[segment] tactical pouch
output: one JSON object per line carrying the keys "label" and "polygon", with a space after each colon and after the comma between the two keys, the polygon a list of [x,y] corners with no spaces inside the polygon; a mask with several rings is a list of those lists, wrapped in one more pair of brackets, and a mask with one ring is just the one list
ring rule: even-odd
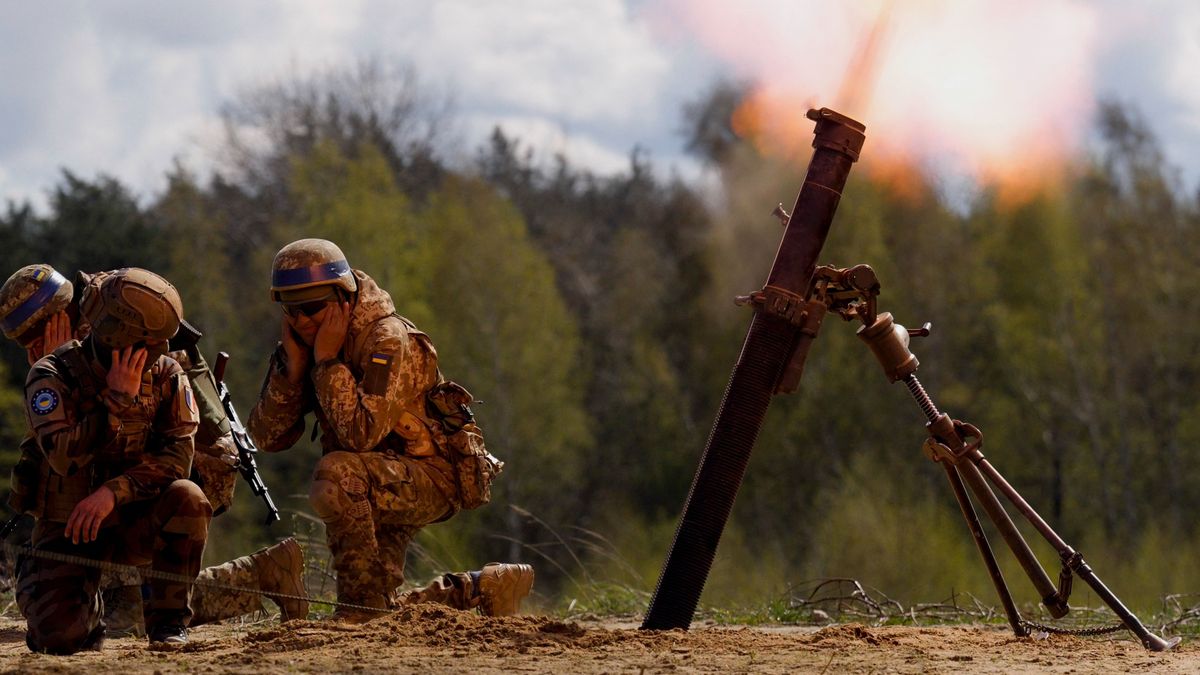
{"label": "tactical pouch", "polygon": [[77,504],[91,494],[94,488],[93,481],[94,464],[90,464],[70,476],[62,476],[51,471],[48,463],[43,463],[41,474],[43,502],[38,507],[42,512],[41,517],[46,521],[66,523]]}
{"label": "tactical pouch", "polygon": [[452,381],[443,381],[434,387],[427,395],[428,406],[431,417],[441,422],[445,433],[449,434],[457,431],[475,420],[470,407],[474,397],[462,386]]}
{"label": "tactical pouch", "polygon": [[459,488],[459,500],[462,509],[473,509],[491,502],[490,484],[503,469],[504,464],[486,450],[480,429],[472,422],[455,432],[446,435]]}
{"label": "tactical pouch", "polygon": [[433,420],[440,422],[444,436],[448,458],[454,468],[458,490],[458,502],[461,509],[473,509],[490,502],[491,495],[490,486],[495,477],[503,470],[504,463],[488,452],[485,446],[481,430],[474,422],[474,417],[469,405],[473,398],[466,389],[454,382],[444,381],[432,389],[427,396],[428,411]]}

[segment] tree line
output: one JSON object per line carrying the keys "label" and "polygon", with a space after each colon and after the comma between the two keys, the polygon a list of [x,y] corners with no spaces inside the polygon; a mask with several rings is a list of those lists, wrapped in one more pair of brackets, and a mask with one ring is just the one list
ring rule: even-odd
{"label": "tree line", "polygon": [[[270,258],[283,244],[300,237],[327,237],[392,293],[399,311],[432,336],[446,374],[472,390],[490,449],[508,463],[490,506],[425,529],[410,560],[415,581],[442,565],[467,568],[494,559],[533,561],[546,603],[560,602],[599,578],[647,591],[655,580],[750,316],[731,299],[761,287],[781,233],[770,208],[795,198],[805,164],[765,157],[727,126],[744,87],[720,83],[681,112],[687,141],[714,181],[706,187],[663,175],[636,149],[625,172],[601,177],[565,159],[542,162],[518,139],[497,131],[467,159],[444,153],[454,114],[407,69],[368,64],[253,89],[228,102],[220,167],[204,177],[175,165],[160,194],[140,197],[115,178],[62,172],[43,214],[26,203],[9,203],[0,215],[0,269],[47,261],[65,274],[135,265],[158,271],[178,286],[210,362],[221,349],[234,355],[226,376],[244,418],[254,401],[279,330],[279,312],[268,296]],[[863,169],[853,172],[821,262],[840,265],[871,264],[884,284],[879,307],[909,326],[932,321],[933,335],[913,341],[922,380],[942,409],[983,429],[988,457],[1119,592],[1147,607],[1163,593],[1197,589],[1195,509],[1200,505],[1200,394],[1200,281],[1191,252],[1200,244],[1200,211],[1135,108],[1106,102],[1097,116],[1098,146],[1073,161],[1066,185],[1012,206],[985,185],[963,205],[939,193],[935,179],[916,174],[920,190],[898,193]],[[705,602],[756,602],[813,576],[853,576],[900,598],[930,601],[964,589],[990,600],[988,581],[940,471],[921,456],[922,418],[902,387],[890,386],[850,328],[830,320],[814,346],[799,393],[774,401],[722,543]],[[318,542],[305,497],[318,446],[305,442],[289,453],[260,457],[259,466],[295,530]],[[283,534],[262,529],[258,504],[242,486],[232,512],[214,522],[207,561],[240,555]],[[7,342],[0,350],[0,458],[10,467],[25,424],[22,406],[23,352]],[[1037,548],[1051,571],[1058,567],[1049,547]]]}

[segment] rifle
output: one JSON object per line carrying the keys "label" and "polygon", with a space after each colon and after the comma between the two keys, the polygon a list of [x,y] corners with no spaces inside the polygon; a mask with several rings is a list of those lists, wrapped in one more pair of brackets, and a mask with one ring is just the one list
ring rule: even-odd
{"label": "rifle", "polygon": [[238,460],[237,469],[249,485],[254,495],[262,498],[268,511],[264,526],[280,520],[280,515],[258,470],[255,458],[258,450],[239,418],[232,402],[228,388],[224,381],[224,372],[230,357],[228,353],[221,351],[219,354],[213,371],[217,387],[217,393],[230,424],[231,434],[237,450]]}

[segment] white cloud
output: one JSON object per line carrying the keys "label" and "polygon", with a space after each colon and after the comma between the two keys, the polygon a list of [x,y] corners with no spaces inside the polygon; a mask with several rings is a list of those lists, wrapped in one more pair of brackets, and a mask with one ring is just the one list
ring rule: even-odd
{"label": "white cloud", "polygon": [[671,67],[646,24],[617,0],[581,3],[533,0],[499,3],[452,1],[434,3],[417,11],[379,12],[367,39],[377,48],[394,50],[413,59],[420,71],[448,79],[464,100],[486,109],[519,110],[585,122],[627,122],[652,111],[660,102],[656,91]]}
{"label": "white cloud", "polygon": [[[771,0],[752,6],[722,4],[725,20],[714,26],[688,24],[683,9],[691,4],[666,0],[513,0],[504,3],[463,0],[399,3],[388,0],[207,0],[203,2],[45,0],[35,3],[8,2],[0,8],[0,85],[6,93],[0,112],[0,198],[37,200],[56,182],[59,166],[87,175],[110,172],[144,195],[161,187],[162,175],[176,155],[203,163],[219,106],[244,88],[373,56],[411,60],[423,81],[454,93],[468,148],[473,148],[497,122],[548,156],[560,151],[597,171],[623,170],[635,144],[648,149],[653,160],[695,176],[694,163],[682,156],[678,134],[681,103],[702,93],[714,73],[732,71],[728,55],[734,44],[773,45],[815,21],[826,27],[789,51],[785,67],[765,48],[748,52],[773,62],[752,64],[741,73],[814,72],[848,54],[841,11],[810,12],[811,4]],[[1200,164],[1200,69],[1200,7],[1186,2],[1154,2],[1147,6],[1109,0],[1096,5],[1102,27],[1099,90],[1137,97],[1155,124],[1172,134],[1167,152],[1177,162]],[[718,42],[703,48],[696,35],[706,31]],[[1030,72],[1036,82],[1047,74]]]}
{"label": "white cloud", "polygon": [[1190,5],[1183,9],[1167,35],[1173,56],[1169,62],[1168,85],[1170,93],[1177,97],[1184,105],[1183,121],[1195,131],[1200,132],[1200,51],[1200,6]]}
{"label": "white cloud", "polygon": [[534,152],[534,162],[547,165],[556,157],[561,155],[574,165],[585,166],[599,173],[614,173],[628,169],[630,162],[629,152],[611,148],[583,134],[573,134],[563,125],[539,116],[507,116],[498,118],[490,115],[470,115],[463,121],[468,135],[477,138],[487,138],[497,126],[508,138],[518,140],[522,148],[531,148]]}
{"label": "white cloud", "polygon": [[[161,187],[162,175],[176,155],[203,164],[208,159],[197,145],[212,141],[214,120],[221,103],[244,89],[289,76],[352,63],[364,57],[401,58],[413,62],[422,78],[452,91],[470,130],[488,130],[498,122],[530,143],[546,143],[548,155],[564,148],[569,157],[599,171],[622,170],[635,143],[658,148],[679,145],[672,136],[681,88],[680,69],[641,16],[619,0],[573,3],[526,0],[503,3],[482,3],[460,0],[432,3],[397,3],[379,0],[168,3],[146,0],[87,3],[50,0],[44,3],[9,3],[0,26],[0,82],[12,101],[0,113],[0,160],[0,196],[42,202],[41,192],[56,183],[58,166],[88,176],[101,172],[113,174],[144,195]],[[472,146],[485,136],[473,136],[466,141]]]}

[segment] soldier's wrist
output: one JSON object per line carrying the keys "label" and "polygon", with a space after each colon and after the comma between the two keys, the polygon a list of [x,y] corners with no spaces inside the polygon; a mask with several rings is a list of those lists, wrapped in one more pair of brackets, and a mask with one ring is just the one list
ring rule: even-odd
{"label": "soldier's wrist", "polygon": [[340,363],[340,361],[336,354],[322,359],[318,360],[316,368],[323,369]]}
{"label": "soldier's wrist", "polygon": [[130,480],[127,476],[121,475],[109,480],[102,484],[102,487],[106,487],[113,493],[115,506],[122,506],[132,501],[132,490]]}
{"label": "soldier's wrist", "polygon": [[303,382],[303,373],[296,373],[296,379],[293,379],[293,371],[289,370],[286,365],[279,369],[272,370],[269,375],[270,384],[272,388],[285,394],[291,396],[298,396]]}
{"label": "soldier's wrist", "polygon": [[109,388],[103,392],[103,400],[108,410],[115,415],[119,415],[129,409],[133,402],[134,397],[131,394]]}

